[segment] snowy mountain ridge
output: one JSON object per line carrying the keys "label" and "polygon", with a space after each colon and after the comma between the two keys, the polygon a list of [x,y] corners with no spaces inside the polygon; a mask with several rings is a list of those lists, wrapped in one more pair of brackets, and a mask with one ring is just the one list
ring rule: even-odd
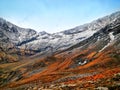
{"label": "snowy mountain ridge", "polygon": [[[30,29],[27,29],[21,28],[17,26],[12,24],[1,18],[0,19],[0,31],[6,35],[7,39],[8,37],[10,41],[15,44],[18,48],[23,49],[33,50],[38,52],[49,51],[55,52],[57,51],[66,49],[86,39],[90,37],[95,33],[101,29],[105,27],[105,26],[115,22],[116,20],[120,18],[120,11],[117,12],[112,14],[99,19],[87,24],[81,25],[77,27],[73,28],[72,29],[59,32],[51,34],[48,33],[44,31],[39,33],[34,30]],[[111,38],[113,38],[112,36]]]}

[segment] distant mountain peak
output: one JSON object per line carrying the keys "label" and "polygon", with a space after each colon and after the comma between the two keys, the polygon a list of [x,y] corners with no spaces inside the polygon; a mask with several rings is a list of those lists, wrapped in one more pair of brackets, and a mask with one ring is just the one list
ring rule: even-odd
{"label": "distant mountain peak", "polygon": [[50,34],[45,31],[42,31],[38,33],[41,35]]}

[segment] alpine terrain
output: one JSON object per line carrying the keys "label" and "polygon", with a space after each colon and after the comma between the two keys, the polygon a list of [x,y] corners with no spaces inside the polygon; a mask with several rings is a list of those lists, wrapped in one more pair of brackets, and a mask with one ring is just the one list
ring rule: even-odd
{"label": "alpine terrain", "polygon": [[119,11],[112,14],[83,25],[78,26],[74,28],[67,30],[51,34],[44,31],[40,32],[36,32],[35,30],[31,29],[22,28],[15,25],[7,21],[0,17],[0,90],[120,90],[120,11]]}

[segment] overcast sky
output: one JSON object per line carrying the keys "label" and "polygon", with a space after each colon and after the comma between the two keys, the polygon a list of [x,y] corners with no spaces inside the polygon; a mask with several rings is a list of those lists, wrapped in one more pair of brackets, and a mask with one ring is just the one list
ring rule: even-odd
{"label": "overcast sky", "polygon": [[42,31],[46,31],[50,33],[58,32],[61,31],[72,28],[79,25],[86,23],[91,22],[91,21],[103,16],[108,15],[112,13],[120,10],[120,0],[0,0],[0,17],[1,17],[21,27],[34,29],[39,32]]}

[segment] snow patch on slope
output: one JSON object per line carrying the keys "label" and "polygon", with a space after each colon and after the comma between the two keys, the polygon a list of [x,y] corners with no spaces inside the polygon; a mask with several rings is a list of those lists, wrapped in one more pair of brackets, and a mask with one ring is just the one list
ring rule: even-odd
{"label": "snow patch on slope", "polygon": [[113,32],[110,32],[109,34],[110,40],[111,38],[110,42],[111,42],[115,39],[114,38]]}
{"label": "snow patch on slope", "polygon": [[82,65],[83,65],[87,63],[86,59],[84,62],[80,62],[77,64]]}
{"label": "snow patch on slope", "polygon": [[113,32],[111,32],[109,33],[110,41],[110,42],[102,48],[99,52],[103,51],[106,47],[107,47],[114,41],[114,37]]}

